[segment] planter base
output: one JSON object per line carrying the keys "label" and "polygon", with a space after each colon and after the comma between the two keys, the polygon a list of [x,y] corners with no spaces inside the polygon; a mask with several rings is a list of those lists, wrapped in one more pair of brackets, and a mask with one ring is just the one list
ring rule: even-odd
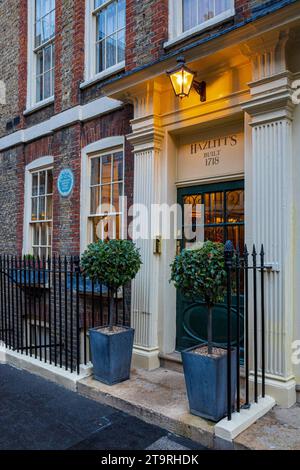
{"label": "planter base", "polygon": [[[192,351],[199,348],[199,345],[182,352],[183,367],[190,409],[191,413],[197,416],[205,418],[216,422],[223,418],[227,413],[227,354],[216,357],[206,355],[196,354]],[[232,367],[231,381],[232,393],[231,400],[233,410],[234,408],[236,385],[236,351],[232,350],[231,369]]]}
{"label": "planter base", "polygon": [[130,372],[134,335],[134,331],[132,328],[124,327],[124,331],[112,334],[103,333],[100,328],[96,328],[90,329],[90,338],[91,354],[95,379],[108,385],[113,385],[126,380],[130,379]]}

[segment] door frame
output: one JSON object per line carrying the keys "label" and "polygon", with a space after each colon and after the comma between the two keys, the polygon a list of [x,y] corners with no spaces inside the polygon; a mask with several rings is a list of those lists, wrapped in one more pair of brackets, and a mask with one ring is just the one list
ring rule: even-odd
{"label": "door frame", "polygon": [[[212,192],[221,191],[236,190],[240,189],[245,190],[245,182],[243,178],[238,180],[231,180],[233,181],[206,183],[202,184],[200,183],[183,187],[177,188],[177,203],[183,208],[183,200],[184,196],[192,195],[196,193],[201,194]],[[179,329],[178,325],[179,317],[179,294],[178,290],[176,293],[176,350],[178,350],[177,346],[178,344],[178,333]],[[180,242],[181,250],[183,249],[184,245],[184,238],[182,235]],[[245,225],[245,221],[240,225]],[[245,213],[245,205],[244,207],[244,215]],[[226,203],[226,197],[225,199],[225,205]],[[181,228],[182,226],[182,220],[181,222]],[[225,209],[226,211],[226,204]]]}

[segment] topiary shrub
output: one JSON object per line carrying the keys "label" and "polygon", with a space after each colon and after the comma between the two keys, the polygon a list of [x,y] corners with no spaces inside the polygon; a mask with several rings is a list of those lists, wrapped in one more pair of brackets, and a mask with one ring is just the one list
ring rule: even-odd
{"label": "topiary shrub", "polygon": [[212,355],[212,312],[213,306],[217,303],[222,302],[226,294],[227,278],[227,274],[225,269],[224,244],[208,241],[206,241],[201,248],[193,250],[184,249],[175,259],[171,266],[171,279],[174,283],[175,287],[181,291],[185,296],[194,300],[202,299],[206,303],[208,310],[208,325],[207,329],[208,347],[208,353]]}
{"label": "topiary shrub", "polygon": [[89,245],[81,258],[81,266],[85,274],[92,280],[104,285],[108,288],[110,295],[109,322],[109,326],[112,331],[114,322],[113,313],[114,297],[118,288],[125,285],[135,277],[139,270],[142,263],[139,251],[131,241],[127,240],[110,240],[105,242],[101,240]]}

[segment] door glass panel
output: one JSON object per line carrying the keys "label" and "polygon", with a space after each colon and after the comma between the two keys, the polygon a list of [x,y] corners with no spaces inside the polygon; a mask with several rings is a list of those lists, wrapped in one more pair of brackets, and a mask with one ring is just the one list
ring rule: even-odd
{"label": "door glass panel", "polygon": [[200,237],[201,223],[201,214],[202,194],[196,194],[184,196],[184,209],[183,215],[184,219],[183,224],[184,248],[190,248],[198,241]]}
{"label": "door glass panel", "polygon": [[227,219],[227,222],[230,223],[244,222],[244,190],[236,190],[234,191],[227,191],[226,194]]}
{"label": "door glass panel", "polygon": [[224,229],[221,225],[221,227],[205,227],[205,241],[211,241],[215,242],[224,243]]}
{"label": "door glass panel", "polygon": [[224,222],[224,192],[214,192],[212,193],[208,193],[204,195],[205,215],[205,224],[219,224]]}

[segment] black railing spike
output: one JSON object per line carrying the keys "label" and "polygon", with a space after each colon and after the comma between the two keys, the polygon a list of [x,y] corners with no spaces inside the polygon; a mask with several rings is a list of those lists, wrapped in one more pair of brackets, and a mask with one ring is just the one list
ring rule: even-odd
{"label": "black railing spike", "polygon": [[255,244],[253,244],[253,248],[252,255],[255,256],[257,255],[256,247]]}
{"label": "black railing spike", "polygon": [[265,255],[264,249],[264,245],[262,243],[261,248],[260,255],[263,256]]}

